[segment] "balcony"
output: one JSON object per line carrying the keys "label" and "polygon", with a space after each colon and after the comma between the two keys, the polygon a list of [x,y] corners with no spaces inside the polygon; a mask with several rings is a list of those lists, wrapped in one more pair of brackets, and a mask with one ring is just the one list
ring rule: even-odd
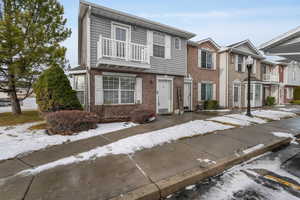
{"label": "balcony", "polygon": [[267,73],[269,74],[263,74],[263,81],[272,82],[279,82],[279,76],[278,75],[274,73],[275,74],[271,73]]}
{"label": "balcony", "polygon": [[131,67],[141,69],[150,69],[150,63],[149,50],[148,46],[130,42],[117,40],[100,36],[97,45],[97,56],[98,64],[105,64],[109,66],[115,65],[116,66],[120,66]]}

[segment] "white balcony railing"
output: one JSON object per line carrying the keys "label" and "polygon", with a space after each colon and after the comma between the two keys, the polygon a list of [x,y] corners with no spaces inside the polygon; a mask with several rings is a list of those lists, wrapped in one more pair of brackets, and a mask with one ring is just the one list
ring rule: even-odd
{"label": "white balcony railing", "polygon": [[268,74],[263,74],[263,81],[275,82],[279,82],[279,76],[277,74],[267,73]]}
{"label": "white balcony railing", "polygon": [[105,58],[110,58],[121,59],[121,60],[137,62],[142,63],[148,63],[150,62],[149,57],[148,46],[135,43],[117,40],[100,36],[99,39],[97,46],[98,52],[98,59]]}

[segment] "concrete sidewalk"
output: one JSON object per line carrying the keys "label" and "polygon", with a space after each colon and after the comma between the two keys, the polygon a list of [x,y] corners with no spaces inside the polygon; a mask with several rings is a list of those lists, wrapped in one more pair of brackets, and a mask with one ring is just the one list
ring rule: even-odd
{"label": "concrete sidewalk", "polygon": [[[153,200],[158,199],[209,176],[214,175],[233,165],[282,145],[289,143],[290,138],[281,138],[273,136],[271,132],[288,132],[297,135],[300,131],[300,118],[293,118],[260,125],[251,126],[220,131],[210,134],[189,138],[182,139],[175,142],[137,152],[131,155],[111,155],[92,160],[64,166],[60,166],[40,173],[34,176],[14,177],[11,176],[24,169],[50,162],[77,152],[79,147],[81,152],[94,146],[104,145],[113,141],[113,136],[111,139],[99,138],[58,146],[20,158],[0,163],[0,198],[7,200],[34,200],[41,199],[45,200],[70,199],[74,200],[91,199],[149,199]],[[242,151],[261,144],[265,146],[248,154]]]}

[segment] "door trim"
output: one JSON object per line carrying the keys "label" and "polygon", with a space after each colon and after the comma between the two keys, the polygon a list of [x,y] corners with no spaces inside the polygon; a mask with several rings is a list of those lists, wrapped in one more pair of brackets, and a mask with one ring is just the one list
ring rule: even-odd
{"label": "door trim", "polygon": [[171,95],[170,104],[169,113],[172,113],[173,111],[173,89],[174,91],[173,86],[173,81],[174,77],[170,76],[156,76],[156,113],[159,114],[158,109],[158,92],[159,94],[158,87],[159,81],[162,80],[170,81],[171,86],[171,90],[170,97]]}
{"label": "door trim", "polygon": [[190,110],[188,111],[193,111],[193,79],[191,78],[185,78],[184,81],[184,85],[186,83],[190,84],[190,92],[191,96],[190,101]]}
{"label": "door trim", "polygon": [[232,94],[233,94],[232,97],[232,103],[233,107],[235,107],[235,103],[234,98],[235,93],[234,91],[235,85],[238,86],[239,89],[238,94],[239,95],[238,98],[239,96],[238,101],[238,108],[241,108],[242,106],[241,99],[242,101],[242,95],[241,97],[242,93],[242,85],[240,81],[233,81],[232,90],[233,91]]}

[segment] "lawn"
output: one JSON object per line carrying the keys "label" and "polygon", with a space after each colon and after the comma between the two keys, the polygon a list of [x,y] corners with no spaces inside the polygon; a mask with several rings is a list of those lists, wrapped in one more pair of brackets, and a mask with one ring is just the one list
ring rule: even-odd
{"label": "lawn", "polygon": [[39,112],[37,111],[23,111],[21,115],[14,115],[10,112],[2,113],[0,113],[0,126],[10,126],[19,124],[30,123],[34,122],[41,121],[43,120],[39,114]]}

